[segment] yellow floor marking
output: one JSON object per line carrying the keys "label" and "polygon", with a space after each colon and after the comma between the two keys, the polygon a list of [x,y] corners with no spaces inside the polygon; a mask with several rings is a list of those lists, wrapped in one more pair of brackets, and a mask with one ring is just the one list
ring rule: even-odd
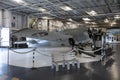
{"label": "yellow floor marking", "polygon": [[19,78],[13,77],[12,80],[21,80]]}

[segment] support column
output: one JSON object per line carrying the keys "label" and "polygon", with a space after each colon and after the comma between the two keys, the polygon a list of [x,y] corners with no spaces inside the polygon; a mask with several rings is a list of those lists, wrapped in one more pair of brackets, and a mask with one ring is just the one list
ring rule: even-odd
{"label": "support column", "polygon": [[2,10],[0,10],[0,29],[2,26]]}
{"label": "support column", "polygon": [[3,27],[11,28],[11,11],[7,10],[3,10]]}
{"label": "support column", "polygon": [[28,28],[28,23],[27,22],[28,20],[27,15],[23,15],[21,16],[22,22],[21,20],[22,24],[21,26],[23,26],[19,29],[25,28]]}
{"label": "support column", "polygon": [[9,43],[8,43],[10,47],[10,37],[11,27],[11,11],[10,11],[6,9],[5,9],[3,10],[2,11],[2,27],[4,28],[8,28],[9,29],[9,33],[5,35],[9,35],[7,39],[5,40],[9,39],[8,41]]}
{"label": "support column", "polygon": [[27,16],[27,28],[30,28],[29,16]]}
{"label": "support column", "polygon": [[2,23],[2,10],[0,10],[0,47],[1,45],[1,38],[2,40],[1,35]]}

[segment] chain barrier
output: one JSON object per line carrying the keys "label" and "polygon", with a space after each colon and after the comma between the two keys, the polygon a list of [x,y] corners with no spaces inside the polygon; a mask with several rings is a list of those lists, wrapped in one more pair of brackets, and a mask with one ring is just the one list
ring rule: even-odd
{"label": "chain barrier", "polygon": [[[36,48],[36,52],[45,56],[52,57],[52,56],[44,54],[43,53],[45,52],[38,51]],[[66,55],[68,53],[72,53],[74,51],[70,51],[66,52]]]}
{"label": "chain barrier", "polygon": [[40,52],[36,49],[35,51],[38,53],[48,57],[52,57],[52,56],[44,54],[43,53],[45,52]]}
{"label": "chain barrier", "polygon": [[[14,49],[10,49],[11,51],[19,54],[26,54],[30,52],[33,52],[34,51],[38,53],[48,57],[52,57],[52,56],[45,54],[44,53],[44,52],[39,51],[35,48],[29,51],[23,52],[21,52],[15,51]],[[76,49],[81,51],[84,52],[93,53],[98,51],[103,49],[102,48],[92,51],[87,51],[80,49]],[[66,52],[66,55],[68,53],[72,53],[74,51],[70,51]]]}
{"label": "chain barrier", "polygon": [[99,49],[92,51],[88,51],[87,49],[87,51],[80,49],[76,49],[82,51],[83,52],[92,53],[102,50],[102,48],[99,48]]}
{"label": "chain barrier", "polygon": [[[10,48],[11,51],[19,54],[26,54],[31,52],[35,52],[34,51],[40,54],[48,57],[53,57],[51,56],[46,54],[45,55],[43,51],[38,51],[37,48],[35,48],[31,50],[24,52],[20,52],[13,50],[15,49]],[[70,51],[66,52],[66,55],[68,53],[72,53],[74,51]]]}
{"label": "chain barrier", "polygon": [[10,48],[11,51],[19,54],[26,54],[32,52],[36,50],[36,48],[33,49],[25,52],[21,52],[15,51],[15,50]]}

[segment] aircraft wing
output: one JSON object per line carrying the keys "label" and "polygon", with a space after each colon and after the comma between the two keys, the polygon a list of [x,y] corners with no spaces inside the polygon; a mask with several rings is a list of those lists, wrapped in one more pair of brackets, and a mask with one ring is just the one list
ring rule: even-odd
{"label": "aircraft wing", "polygon": [[58,32],[38,32],[40,33],[36,33],[32,35],[32,38],[41,39],[52,41],[59,41],[67,39],[72,37],[73,36],[69,35],[62,34]]}
{"label": "aircraft wing", "polygon": [[40,39],[52,41],[58,41],[56,40],[60,41],[58,40],[64,40],[69,38],[72,37],[72,36],[64,34],[62,34],[58,32],[48,32],[43,30],[39,30],[26,28],[24,29],[22,29],[11,34],[16,36],[19,37],[24,37],[31,38]]}
{"label": "aircraft wing", "polygon": [[[12,33],[12,35],[15,35],[19,37],[31,37],[32,34],[34,34],[34,33],[43,32],[42,30],[37,30],[37,29],[30,29],[30,28],[26,28],[16,31],[16,32]],[[44,32],[46,32],[44,31]]]}

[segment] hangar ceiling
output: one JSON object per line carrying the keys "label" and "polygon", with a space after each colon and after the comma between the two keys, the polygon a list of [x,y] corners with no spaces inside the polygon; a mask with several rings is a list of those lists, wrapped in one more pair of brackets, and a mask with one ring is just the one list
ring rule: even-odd
{"label": "hangar ceiling", "polygon": [[73,21],[81,23],[90,24],[94,24],[102,26],[108,26],[116,24],[118,26],[119,26],[120,20],[120,0],[0,0],[0,7],[11,10],[11,11],[16,12],[23,13],[32,16],[36,16],[40,18],[45,17],[51,17],[57,19],[69,21]]}

